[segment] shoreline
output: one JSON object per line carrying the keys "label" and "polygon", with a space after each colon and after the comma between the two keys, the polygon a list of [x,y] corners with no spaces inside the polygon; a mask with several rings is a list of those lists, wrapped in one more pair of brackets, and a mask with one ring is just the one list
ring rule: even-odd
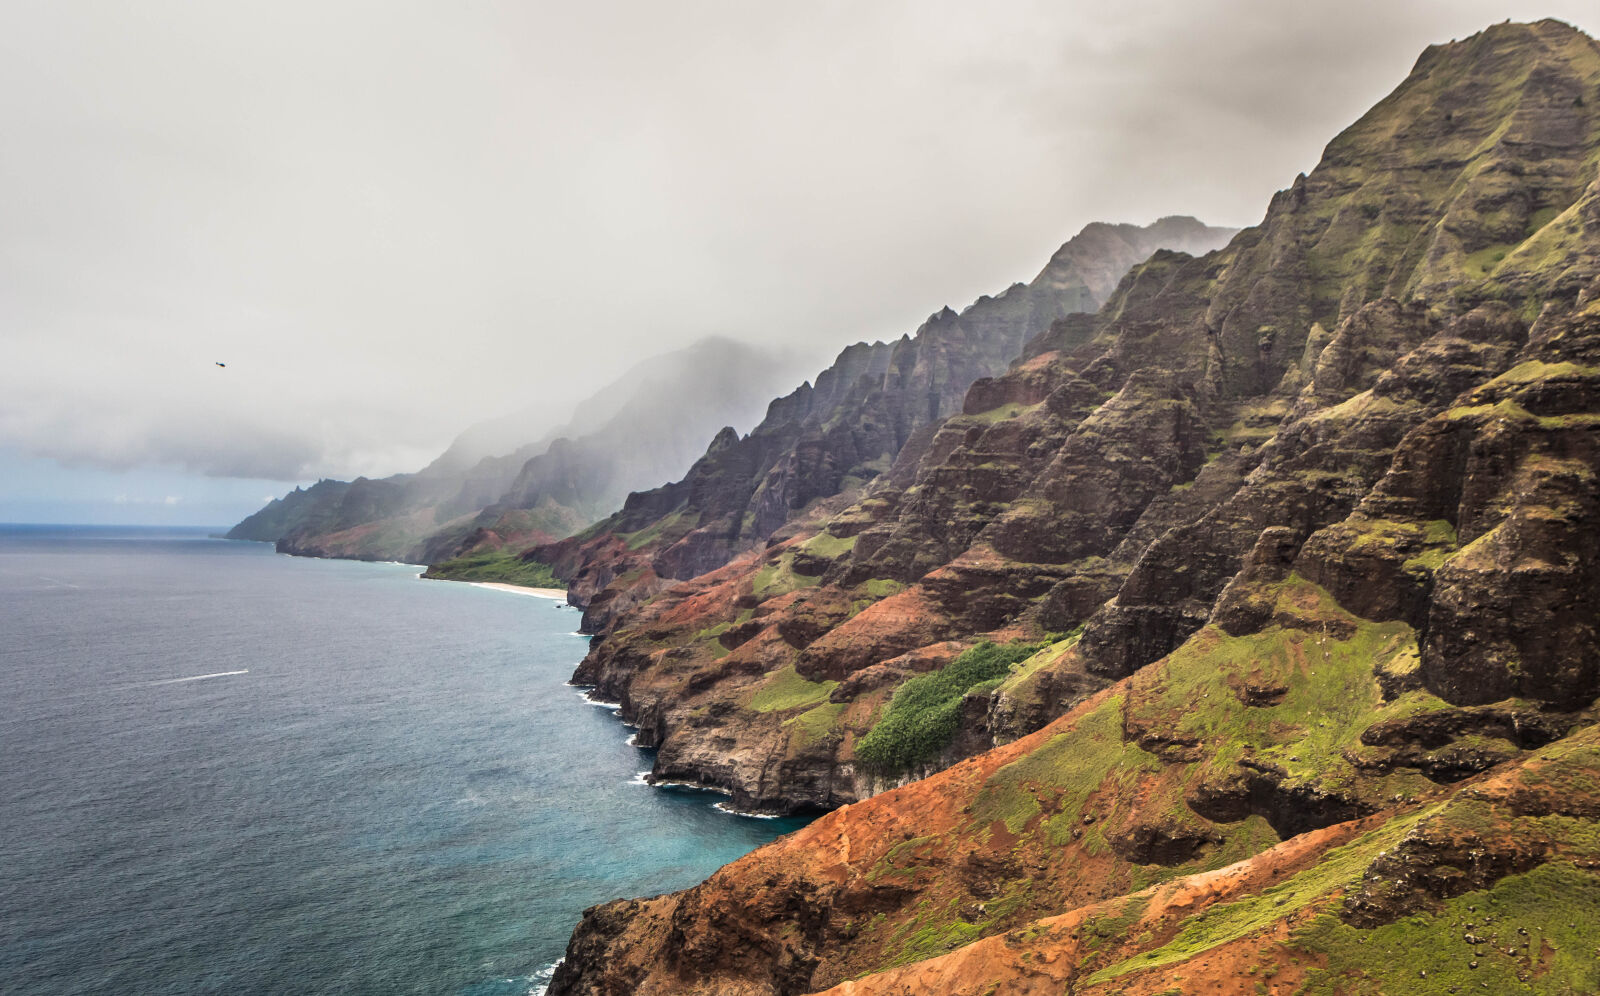
{"label": "shoreline", "polygon": [[531,587],[499,582],[476,582],[470,581],[466,583],[476,587],[509,592],[516,594],[562,601],[566,601],[567,593],[565,589]]}

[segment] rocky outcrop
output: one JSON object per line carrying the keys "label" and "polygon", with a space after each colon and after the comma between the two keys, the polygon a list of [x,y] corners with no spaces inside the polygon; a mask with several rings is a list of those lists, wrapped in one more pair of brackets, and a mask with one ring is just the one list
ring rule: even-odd
{"label": "rocky outcrop", "polygon": [[[1600,46],[1566,24],[1501,25],[1424,54],[1402,86],[1331,143],[1317,169],[1275,197],[1262,224],[1203,257],[1161,252],[1130,271],[1097,316],[1054,321],[860,492],[805,507],[758,548],[607,615],[579,673],[649,729],[664,773],[725,788],[746,808],[843,808],[684,893],[664,898],[596,958],[568,959],[554,992],[967,992],[1162,992],[1182,977],[1235,984],[1251,968],[1316,992],[1344,991],[1373,966],[1356,955],[1368,938],[1411,950],[1394,930],[1439,940],[1475,894],[1564,932],[1525,901],[1600,902],[1588,746],[1597,695],[1595,493],[1600,425]],[[1590,977],[1563,956],[1531,949],[1493,961],[1496,980],[1542,977],[1579,992]],[[1528,788],[1560,764],[1569,804]],[[1504,805],[1478,792],[1520,778]],[[1595,943],[1574,925],[1559,943]],[[1455,962],[1427,969],[1456,980]]]}

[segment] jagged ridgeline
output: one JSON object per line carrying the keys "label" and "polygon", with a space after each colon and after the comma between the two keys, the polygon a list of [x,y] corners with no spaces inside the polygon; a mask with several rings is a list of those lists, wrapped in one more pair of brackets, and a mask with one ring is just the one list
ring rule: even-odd
{"label": "jagged ridgeline", "polygon": [[[522,554],[530,548],[567,537],[627,504],[627,509],[584,533],[586,539],[626,534],[621,552],[659,554],[664,578],[688,577],[761,540],[803,502],[858,487],[887,466],[911,432],[956,409],[973,379],[1002,370],[1025,341],[1060,315],[1093,310],[1109,295],[1122,275],[1161,246],[1199,252],[1222,245],[1236,230],[1208,227],[1191,218],[1172,217],[1147,226],[1092,224],[1058,251],[1034,281],[977,302],[959,317],[946,308],[912,338],[850,347],[811,384],[767,404],[793,376],[792,356],[717,336],[646,361],[578,406],[559,429],[547,406],[472,427],[423,471],[380,479],[326,480],[278,499],[232,528],[228,538],[274,542],[280,552],[306,556],[429,563],[431,577],[556,584],[545,561],[596,560],[584,577],[615,577],[616,545],[594,544],[543,556]],[[762,474],[783,463],[772,481],[742,487],[728,476]],[[745,441],[729,426],[755,423],[765,408],[767,417]],[[680,483],[635,495],[630,492],[682,478]],[[808,464],[796,454],[813,448],[817,457]],[[706,526],[687,542],[672,544],[699,526]]]}
{"label": "jagged ridgeline", "polygon": [[972,382],[1005,371],[1024,344],[1062,318],[1091,312],[1110,296],[1122,275],[1160,249],[1201,253],[1224,244],[1237,230],[1212,227],[1188,217],[1167,217],[1147,226],[1092,223],[1061,247],[1033,280],[981,298],[958,314],[947,306],[913,333],[891,342],[858,343],[844,350],[832,366],[791,393],[772,402],[763,421],[745,438],[725,428],[681,481],[629,496],[622,509],[568,541],[529,551],[526,558],[551,565],[586,612],[585,630],[596,631],[610,615],[672,585],[724,565],[735,555],[763,543],[797,514],[856,495],[903,454],[921,452],[938,420],[958,411]]}
{"label": "jagged ridgeline", "polygon": [[1343,994],[1600,992],[1600,398],[1600,45],[1567,24],[1500,25],[1424,53],[1400,87],[1329,144],[1317,168],[1274,197],[1262,222],[1206,256],[1159,252],[1128,274],[1095,317],[1061,319],[1025,344],[1007,371],[972,383],[958,412],[908,438],[890,471],[836,501],[803,502],[766,542],[674,587],[652,587],[663,565],[637,562],[598,589],[600,635],[579,671],[659,748],[655,776],[721,786],[741,807],[781,811],[843,807],[680,893],[588,910],[552,985],[552,993],[926,994],[1276,992]]}

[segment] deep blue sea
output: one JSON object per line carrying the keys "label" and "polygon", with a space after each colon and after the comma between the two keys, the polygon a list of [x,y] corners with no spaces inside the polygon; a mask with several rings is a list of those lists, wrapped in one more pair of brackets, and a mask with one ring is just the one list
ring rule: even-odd
{"label": "deep blue sea", "polygon": [[539,991],[584,907],[603,900],[679,889],[799,823],[743,818],[714,809],[715,795],[654,789],[637,781],[652,759],[626,742],[631,731],[564,683],[586,648],[575,611],[553,600],[417,578],[417,567],[277,557],[268,546],[208,539],[206,531],[0,526],[0,992],[7,994],[522,994]]}

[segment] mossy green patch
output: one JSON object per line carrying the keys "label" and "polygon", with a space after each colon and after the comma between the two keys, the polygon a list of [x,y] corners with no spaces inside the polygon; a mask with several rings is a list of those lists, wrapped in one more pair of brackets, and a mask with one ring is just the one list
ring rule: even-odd
{"label": "mossy green patch", "polygon": [[1079,966],[1087,968],[1109,947],[1114,947],[1123,941],[1130,928],[1142,918],[1149,905],[1149,895],[1134,895],[1122,901],[1115,909],[1086,918],[1079,928],[1081,957]]}
{"label": "mossy green patch", "polygon": [[1084,803],[1115,773],[1159,772],[1161,765],[1155,756],[1122,739],[1122,696],[1112,696],[1078,719],[1069,730],[1057,735],[1035,750],[991,774],[972,803],[972,831],[980,833],[999,820],[1014,834],[1021,833],[1048,803],[1053,812],[1049,822],[1051,840],[1063,844],[1081,819]]}
{"label": "mossy green patch", "polygon": [[825,702],[785,722],[785,726],[792,727],[794,731],[793,738],[798,746],[807,746],[825,740],[837,731],[840,719],[849,707],[848,703]]}
{"label": "mossy green patch", "polygon": [[1516,244],[1494,244],[1483,248],[1467,255],[1461,265],[1465,275],[1473,279],[1481,279],[1491,274],[1514,248]]}
{"label": "mossy green patch", "polygon": [[888,876],[913,877],[921,865],[917,857],[916,851],[940,839],[932,836],[919,836],[906,839],[892,846],[875,864],[867,876],[868,881],[877,882]]}
{"label": "mossy green patch", "polygon": [[904,590],[906,586],[904,583],[891,579],[874,578],[867,580],[856,586],[854,591],[872,599],[883,599]]}
{"label": "mossy green patch", "polygon": [[1600,876],[1569,863],[1557,862],[1502,879],[1490,889],[1468,893],[1447,902],[1441,912],[1414,915],[1367,931],[1350,926],[1331,913],[1322,913],[1292,936],[1294,945],[1322,956],[1326,965],[1309,973],[1300,991],[1308,996],[1433,996],[1440,993],[1549,994],[1584,994],[1600,992],[1600,917]]}
{"label": "mossy green patch", "polygon": [[970,415],[958,416],[962,421],[973,422],[983,425],[992,425],[1001,421],[1014,418],[1039,408],[1043,402],[1030,405],[1026,405],[1019,402],[1010,402],[982,412]]}
{"label": "mossy green patch", "polygon": [[1569,798],[1600,798],[1600,727],[1590,726],[1543,748],[1536,760],[1524,767],[1520,777],[1524,784],[1534,787],[1549,789]]}
{"label": "mossy green patch", "polygon": [[834,681],[813,682],[798,674],[793,665],[789,664],[768,674],[750,701],[750,708],[758,712],[786,711],[806,706],[812,706],[825,702],[838,683]]}
{"label": "mossy green patch", "polygon": [[1366,868],[1379,853],[1394,845],[1416,824],[1439,807],[1392,820],[1347,845],[1329,851],[1318,864],[1261,893],[1236,902],[1214,905],[1188,919],[1175,937],[1169,943],[1099,971],[1087,981],[1093,985],[1131,972],[1174,964],[1260,930],[1359,881]]}
{"label": "mossy green patch", "polygon": [[1497,418],[1520,422],[1537,422],[1536,416],[1513,400],[1505,399],[1495,403],[1458,405],[1442,413],[1441,418],[1451,421],[1460,421],[1464,420],[1485,421]]}
{"label": "mossy green patch", "polygon": [[[1002,929],[1006,920],[1028,902],[1034,884],[1025,878],[1011,882],[996,896],[974,910],[963,911],[961,901],[953,898],[941,907],[929,904],[891,936],[889,944],[899,946],[880,966],[879,970],[912,963],[940,955]],[[923,843],[922,838],[906,844]]]}
{"label": "mossy green patch", "polygon": [[1280,843],[1280,837],[1264,817],[1253,813],[1240,823],[1229,826],[1223,843],[1205,859],[1198,871],[1210,871],[1222,868],[1258,854]]}
{"label": "mossy green patch", "polygon": [[856,758],[879,772],[899,772],[936,757],[953,738],[957,730],[961,699],[973,686],[1004,677],[1012,665],[1030,656],[1040,647],[1034,643],[1017,642],[1003,645],[985,641],[961,653],[941,670],[914,677],[898,688],[882,717],[856,746]]}
{"label": "mossy green patch", "polygon": [[1383,415],[1392,415],[1408,407],[1415,407],[1386,396],[1380,396],[1369,390],[1355,395],[1336,405],[1321,409],[1309,415],[1307,420],[1314,423],[1344,423],[1360,418],[1368,418]]}
{"label": "mossy green patch", "polygon": [[752,580],[752,594],[761,602],[800,588],[814,586],[820,581],[820,575],[808,575],[797,573],[793,566],[794,556],[793,552],[786,552],[765,564],[757,571]]}
{"label": "mossy green patch", "polygon": [[840,538],[824,531],[802,543],[799,549],[814,556],[829,559],[835,559],[851,551],[855,545],[857,537]]}
{"label": "mossy green patch", "polygon": [[691,530],[695,524],[694,518],[686,508],[680,508],[645,527],[635,532],[618,534],[618,538],[622,540],[630,550],[638,550],[661,539],[677,539]]}
{"label": "mossy green patch", "polygon": [[1012,693],[1024,686],[1043,669],[1058,662],[1065,653],[1077,644],[1084,628],[1080,625],[1070,633],[1042,648],[1026,659],[1014,665],[1009,673],[997,686],[1002,693]]}
{"label": "mossy green patch", "polygon": [[[1306,628],[1269,627],[1258,633],[1236,637],[1209,626],[1136,679],[1129,709],[1129,723],[1162,739],[1200,743],[1205,753],[1204,769],[1226,779],[1242,760],[1273,764],[1287,773],[1287,784],[1313,783],[1323,789],[1351,786],[1359,774],[1344,753],[1360,746],[1359,735],[1375,722],[1447,708],[1447,703],[1424,691],[1409,691],[1386,703],[1375,672],[1392,660],[1415,653],[1416,634],[1403,622],[1372,623],[1344,612],[1324,590],[1296,576],[1276,587],[1280,612],[1297,616]],[[1241,694],[1251,686],[1280,688],[1281,696],[1259,705],[1241,708]]]}
{"label": "mossy green patch", "polygon": [[703,629],[696,632],[692,640],[697,641],[716,638],[731,627],[731,623],[725,621]]}
{"label": "mossy green patch", "polygon": [[1355,533],[1349,549],[1355,553],[1375,552],[1381,555],[1394,551],[1406,558],[1402,563],[1408,571],[1435,571],[1456,550],[1457,538],[1454,527],[1446,520],[1433,520],[1423,523],[1406,520],[1351,518],[1337,527]]}
{"label": "mossy green patch", "polygon": [[1482,385],[1478,390],[1495,387],[1532,384],[1554,379],[1589,379],[1600,376],[1600,367],[1590,366],[1568,362],[1550,363],[1531,359],[1516,366]]}
{"label": "mossy green patch", "polygon": [[691,643],[703,644],[713,658],[721,658],[731,652],[717,638],[733,624],[725,621],[697,631],[690,639]]}
{"label": "mossy green patch", "polygon": [[931,925],[915,926],[920,920],[913,920],[907,925],[912,927],[890,941],[900,941],[900,950],[881,967],[889,968],[912,963],[943,954],[977,940],[981,935],[981,928],[976,924],[961,919],[952,908],[946,916],[938,917]]}

